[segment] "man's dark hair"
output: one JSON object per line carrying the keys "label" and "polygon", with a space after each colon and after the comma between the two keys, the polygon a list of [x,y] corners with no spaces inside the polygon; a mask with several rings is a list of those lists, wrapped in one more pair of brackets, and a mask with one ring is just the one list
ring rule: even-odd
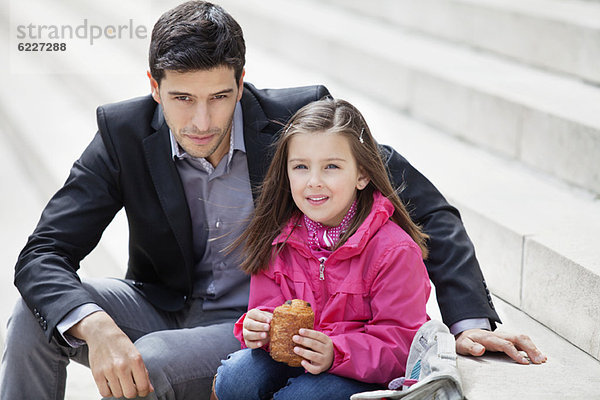
{"label": "man's dark hair", "polygon": [[152,76],[159,84],[167,69],[180,72],[199,70],[207,70],[225,65],[234,69],[236,81],[240,80],[245,63],[245,43],[242,30],[238,23],[221,7],[207,2],[194,0],[182,4],[164,13],[155,24],[152,33],[149,55],[149,63]]}

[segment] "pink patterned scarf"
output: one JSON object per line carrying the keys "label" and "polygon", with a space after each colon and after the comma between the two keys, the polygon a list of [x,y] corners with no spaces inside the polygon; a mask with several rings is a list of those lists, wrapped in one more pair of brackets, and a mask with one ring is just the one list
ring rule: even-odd
{"label": "pink patterned scarf", "polygon": [[307,228],[308,234],[308,239],[309,247],[313,250],[325,249],[332,250],[338,242],[342,234],[346,231],[350,224],[356,213],[356,201],[355,199],[350,208],[342,220],[340,224],[334,227],[329,227],[314,221],[305,215],[303,215],[304,222]]}

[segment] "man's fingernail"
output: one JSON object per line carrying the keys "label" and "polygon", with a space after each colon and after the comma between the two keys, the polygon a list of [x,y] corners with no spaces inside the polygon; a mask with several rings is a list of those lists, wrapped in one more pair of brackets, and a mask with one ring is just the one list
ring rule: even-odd
{"label": "man's fingernail", "polygon": [[543,355],[539,355],[535,357],[535,362],[538,363],[542,363],[546,361],[547,359],[547,357]]}

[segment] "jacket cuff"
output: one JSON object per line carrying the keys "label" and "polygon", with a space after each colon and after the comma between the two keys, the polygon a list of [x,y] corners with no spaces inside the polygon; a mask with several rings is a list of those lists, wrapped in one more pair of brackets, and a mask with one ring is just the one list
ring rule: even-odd
{"label": "jacket cuff", "polygon": [[347,360],[347,356],[345,352],[341,351],[336,345],[335,340],[333,337],[332,339],[334,350],[334,358],[331,366],[328,371],[329,372],[333,371],[334,370]]}
{"label": "jacket cuff", "polygon": [[245,342],[243,336],[243,323],[246,316],[246,312],[235,322],[233,332],[235,337],[240,341],[242,349],[246,348]]}

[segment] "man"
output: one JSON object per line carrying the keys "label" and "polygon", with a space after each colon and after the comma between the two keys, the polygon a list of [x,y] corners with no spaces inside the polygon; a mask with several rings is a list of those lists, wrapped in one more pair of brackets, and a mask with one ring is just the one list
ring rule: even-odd
{"label": "man", "polygon": [[[246,310],[249,279],[237,268],[241,250],[226,248],[243,229],[270,159],[270,147],[284,122],[302,106],[329,94],[323,86],[261,91],[244,81],[245,44],[240,26],[220,7],[194,0],[164,13],[154,27],[150,48],[151,95],[98,108],[98,133],[73,167],[67,182],[47,204],[39,223],[19,257],[14,280],[22,296],[10,320],[0,382],[1,399],[63,399],[67,364],[71,358],[90,367],[101,396],[109,397],[179,399],[208,397],[212,378],[221,359],[240,347],[232,333],[233,323]],[[466,354],[482,354],[485,350],[504,351],[519,362],[527,363],[516,350],[525,350],[536,364],[545,359],[527,337],[501,336],[490,331],[498,320],[470,243],[457,212],[424,177],[389,147],[381,147],[396,185],[407,185],[401,195],[431,238],[428,270],[435,285],[444,320],[458,336],[457,351]],[[129,260],[126,279],[80,280],[76,272],[82,259],[95,247],[107,225],[123,206],[130,226]]]}

